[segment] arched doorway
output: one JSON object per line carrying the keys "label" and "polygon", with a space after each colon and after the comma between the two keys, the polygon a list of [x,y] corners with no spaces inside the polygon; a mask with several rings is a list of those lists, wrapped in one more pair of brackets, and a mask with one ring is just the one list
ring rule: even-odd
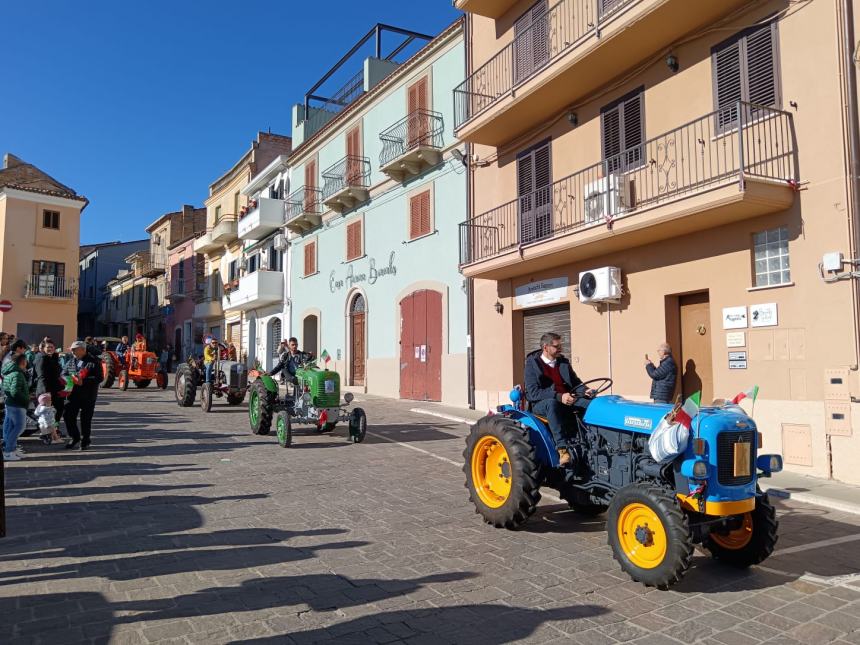
{"label": "arched doorway", "polygon": [[350,304],[349,311],[350,343],[350,385],[365,386],[365,366],[366,358],[365,354],[366,340],[366,303],[363,295],[358,293],[353,298]]}
{"label": "arched doorway", "polygon": [[272,370],[277,362],[278,349],[282,339],[282,327],[280,318],[272,318],[268,324],[268,341],[266,361],[266,370]]}
{"label": "arched doorway", "polygon": [[440,401],[442,393],[441,380],[442,336],[442,294],[433,290],[419,290],[408,295],[400,301],[401,319],[400,344],[401,351],[400,370],[400,397],[406,399]]}
{"label": "arched doorway", "polygon": [[319,356],[318,347],[318,335],[319,323],[317,315],[308,315],[303,319],[302,334],[302,338],[298,340],[303,351],[313,354],[315,356]]}

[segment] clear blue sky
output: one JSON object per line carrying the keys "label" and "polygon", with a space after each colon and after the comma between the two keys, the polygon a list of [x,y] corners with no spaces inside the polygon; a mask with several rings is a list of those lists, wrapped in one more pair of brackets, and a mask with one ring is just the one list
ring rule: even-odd
{"label": "clear blue sky", "polygon": [[326,2],[300,2],[292,0],[85,0],[32,0],[3,3],[3,54],[5,61],[0,100],[0,154],[10,152],[36,165],[90,199],[81,227],[81,243],[143,238],[147,224],[184,203],[202,205],[209,184],[238,161],[259,129],[290,135],[290,107],[378,21],[434,35],[458,17],[449,0],[330,0]]}

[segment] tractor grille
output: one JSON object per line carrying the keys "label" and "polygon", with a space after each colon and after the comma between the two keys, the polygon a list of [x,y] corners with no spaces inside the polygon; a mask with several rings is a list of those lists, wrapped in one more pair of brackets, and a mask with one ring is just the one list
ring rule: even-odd
{"label": "tractor grille", "polygon": [[[752,481],[755,467],[756,443],[756,436],[753,430],[737,432],[721,432],[717,438],[717,452],[718,480],[721,485],[734,486],[746,484]],[[736,443],[749,443],[749,470],[748,474],[735,475],[735,447]]]}

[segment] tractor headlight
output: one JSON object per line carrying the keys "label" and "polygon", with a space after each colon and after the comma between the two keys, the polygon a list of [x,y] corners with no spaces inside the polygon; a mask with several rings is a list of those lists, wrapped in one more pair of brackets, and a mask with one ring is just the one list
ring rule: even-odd
{"label": "tractor headlight", "polygon": [[696,461],[693,465],[693,476],[696,478],[705,479],[708,475],[708,466],[707,462],[701,461]]}
{"label": "tractor headlight", "polygon": [[347,405],[351,403],[354,399],[354,396],[352,392],[346,392],[344,395],[344,400]]}
{"label": "tractor headlight", "polygon": [[783,461],[781,456],[773,454],[771,455],[766,454],[764,455],[759,455],[756,460],[756,464],[757,468],[767,474],[775,472],[780,472],[783,468]]}

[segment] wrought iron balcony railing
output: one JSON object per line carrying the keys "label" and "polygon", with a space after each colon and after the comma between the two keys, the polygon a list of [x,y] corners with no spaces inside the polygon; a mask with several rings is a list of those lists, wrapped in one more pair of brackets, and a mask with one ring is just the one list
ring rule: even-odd
{"label": "wrought iron balcony railing", "polygon": [[385,166],[396,159],[417,148],[426,147],[437,149],[443,148],[443,119],[441,113],[425,110],[416,110],[382,132],[380,136],[383,146],[380,156],[380,167]]}
{"label": "wrought iron balcony railing", "polygon": [[286,210],[286,218],[288,222],[304,214],[321,215],[322,209],[322,191],[318,189],[309,187],[305,187],[297,190],[290,194],[287,199]]}
{"label": "wrought iron balcony railing", "polygon": [[345,157],[331,166],[322,173],[324,184],[322,191],[322,197],[324,201],[347,188],[368,188],[370,177],[370,161],[366,157],[350,156]]}
{"label": "wrought iron balcony railing", "polygon": [[744,189],[747,177],[797,186],[796,141],[791,113],[759,105],[740,102],[704,116],[577,172],[470,219],[460,224],[460,266],[483,261],[508,251],[594,225],[611,224],[613,220],[635,214],[643,209],[671,202],[736,182]]}
{"label": "wrought iron balcony railing", "polygon": [[475,71],[454,90],[455,114],[455,130],[511,93],[516,86],[528,80],[560,56],[590,40],[598,38],[601,25],[622,8],[643,0],[560,0],[543,14],[533,19],[532,24],[515,37],[513,41]]}
{"label": "wrought iron balcony railing", "polygon": [[25,288],[25,297],[30,298],[47,298],[65,300],[69,300],[76,299],[78,295],[78,280],[75,278],[68,278],[61,276],[37,274],[32,274],[27,276]]}

